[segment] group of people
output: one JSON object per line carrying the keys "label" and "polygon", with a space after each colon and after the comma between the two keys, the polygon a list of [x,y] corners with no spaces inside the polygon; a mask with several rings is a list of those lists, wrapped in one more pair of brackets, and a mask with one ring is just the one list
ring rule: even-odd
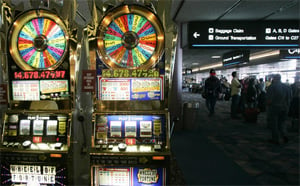
{"label": "group of people", "polygon": [[[240,119],[239,114],[242,113],[245,115],[245,109],[251,109],[257,111],[257,113],[267,111],[267,124],[272,132],[272,138],[268,141],[273,144],[288,143],[288,138],[286,134],[286,127],[285,122],[288,116],[292,117],[293,120],[299,121],[299,115],[300,77],[295,77],[295,83],[291,86],[281,82],[281,75],[277,74],[273,76],[270,84],[266,86],[266,84],[261,77],[258,82],[255,78],[250,78],[244,81],[240,81],[238,78],[238,74],[235,70],[232,74],[232,78],[230,86],[231,106],[230,112],[232,119]],[[205,96],[206,102],[206,106],[209,112],[209,116],[213,116],[215,112],[215,106],[220,94],[222,93],[222,84],[219,78],[216,77],[216,71],[211,68],[209,77],[205,80],[203,93]]]}

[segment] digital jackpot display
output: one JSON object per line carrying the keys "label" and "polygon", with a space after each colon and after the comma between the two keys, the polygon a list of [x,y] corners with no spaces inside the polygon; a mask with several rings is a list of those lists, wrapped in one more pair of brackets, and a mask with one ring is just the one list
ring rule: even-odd
{"label": "digital jackpot display", "polygon": [[109,12],[103,19],[100,24],[97,43],[99,55],[101,56],[101,60],[110,68],[121,68],[134,69],[141,68],[146,69],[154,66],[157,62],[163,51],[164,43],[164,34],[162,25],[156,15],[151,11],[145,7],[134,5],[124,5],[116,8]]}

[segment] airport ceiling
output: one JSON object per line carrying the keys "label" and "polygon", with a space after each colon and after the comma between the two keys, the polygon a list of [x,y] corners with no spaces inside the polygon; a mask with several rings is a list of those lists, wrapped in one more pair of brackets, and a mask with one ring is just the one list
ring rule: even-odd
{"label": "airport ceiling", "polygon": [[[178,25],[185,24],[191,21],[219,21],[246,20],[250,21],[269,20],[299,20],[300,23],[300,8],[299,4],[300,0],[174,0],[172,6],[172,18]],[[222,56],[222,54],[232,50],[233,49],[189,49],[183,45],[183,69],[188,68],[192,68],[220,61],[220,59],[214,59],[210,56]],[[250,49],[251,54],[262,49]]]}

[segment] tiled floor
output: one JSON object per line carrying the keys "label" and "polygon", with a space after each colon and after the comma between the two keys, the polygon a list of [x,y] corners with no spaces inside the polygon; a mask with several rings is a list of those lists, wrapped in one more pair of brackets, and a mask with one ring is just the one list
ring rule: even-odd
{"label": "tiled floor", "polygon": [[[266,113],[259,113],[257,123],[249,123],[242,120],[232,120],[230,117],[230,101],[218,101],[216,107],[216,113],[213,117],[209,117],[205,105],[205,101],[200,94],[190,93],[183,93],[183,102],[196,102],[200,105],[198,109],[187,109],[183,110],[183,120],[187,127],[182,131],[173,133],[175,137],[178,132],[187,136],[198,131],[202,135],[211,143],[219,149],[231,160],[250,176],[254,178],[257,185],[300,185],[299,178],[300,173],[299,166],[299,130],[291,129],[291,120],[287,121],[289,131],[288,136],[290,140],[287,144],[279,145],[268,144],[267,140],[271,138],[271,131],[267,128],[266,121]],[[185,163],[177,157],[176,162],[174,166],[178,166],[177,175],[177,182],[171,182],[177,185],[198,185],[197,183],[189,181],[186,175],[191,173],[185,172]],[[202,166],[196,164],[193,169],[196,171]],[[213,181],[207,185],[216,184]],[[176,159],[176,150],[173,155]],[[191,156],[187,153],[187,159]],[[183,176],[182,180],[179,176]],[[231,184],[229,182],[223,184]]]}

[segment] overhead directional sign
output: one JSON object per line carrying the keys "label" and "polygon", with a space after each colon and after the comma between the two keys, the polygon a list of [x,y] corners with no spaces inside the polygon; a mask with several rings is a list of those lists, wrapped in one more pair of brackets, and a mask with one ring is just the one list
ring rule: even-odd
{"label": "overhead directional sign", "polygon": [[188,44],[189,48],[208,48],[212,47],[217,48],[234,48],[238,47],[261,48],[299,48],[300,38],[300,30],[299,21],[293,21],[228,21],[200,22],[202,21],[190,22],[188,24]]}
{"label": "overhead directional sign", "polygon": [[194,32],[193,37],[194,35],[194,38],[198,39],[196,38],[200,36],[201,35],[196,32]]}

